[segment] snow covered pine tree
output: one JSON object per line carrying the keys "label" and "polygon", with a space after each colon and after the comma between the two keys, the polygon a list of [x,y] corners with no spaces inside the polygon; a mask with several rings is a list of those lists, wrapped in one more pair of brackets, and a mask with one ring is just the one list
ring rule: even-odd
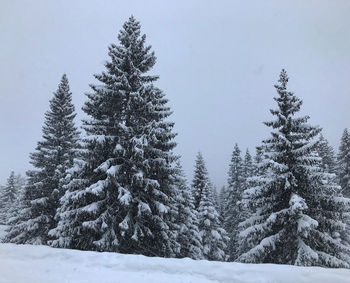
{"label": "snow covered pine tree", "polygon": [[63,76],[57,90],[50,102],[50,110],[45,113],[45,120],[43,128],[43,140],[38,143],[35,152],[30,155],[31,163],[35,169],[27,172],[28,182],[24,189],[22,204],[23,207],[18,216],[12,218],[12,224],[5,238],[6,242],[25,244],[46,244],[49,239],[48,231],[56,225],[54,218],[59,203],[59,199],[63,194],[61,182],[65,175],[65,171],[72,166],[74,156],[76,151],[79,134],[74,124],[75,112],[69,87],[68,81],[66,75]]}
{"label": "snow covered pine tree", "polygon": [[244,185],[246,188],[247,184],[246,184],[247,179],[253,176],[254,169],[254,165],[253,162],[252,157],[248,149],[247,148],[243,163],[243,169]]}
{"label": "snow covered pine tree", "polygon": [[220,217],[216,209],[212,185],[211,185],[205,163],[201,153],[198,153],[195,164],[195,170],[192,188],[193,192],[197,194],[197,198],[199,202],[198,208],[199,226],[200,235],[202,239],[204,258],[208,260],[218,260],[222,261],[226,260],[225,250],[228,239],[226,231],[222,227],[220,220]]}
{"label": "snow covered pine tree", "polygon": [[350,197],[350,134],[349,134],[347,129],[345,129],[342,136],[337,159],[338,159],[338,169],[337,171],[339,179],[340,186],[342,187],[342,191],[345,197]]}
{"label": "snow covered pine tree", "polygon": [[225,211],[227,204],[228,194],[228,190],[226,186],[224,184],[221,189],[219,193],[219,211],[218,211],[220,215],[220,219],[222,223],[224,223],[224,219]]}
{"label": "snow covered pine tree", "polygon": [[241,151],[236,143],[235,144],[230,163],[229,167],[228,176],[228,198],[226,202],[226,206],[224,216],[224,227],[227,232],[230,239],[228,245],[228,250],[229,260],[236,260],[237,256],[238,242],[238,237],[239,229],[238,224],[243,220],[242,218],[243,214],[239,203],[241,201],[244,188],[244,166],[243,161],[241,155]]}
{"label": "snow covered pine tree", "polygon": [[342,198],[339,192],[340,188],[333,183],[328,173],[321,168],[321,162],[315,151],[317,144],[315,140],[321,129],[307,124],[308,117],[294,117],[302,105],[302,101],[291,92],[287,91],[288,76],[283,69],[279,79],[279,84],[274,86],[279,94],[275,99],[278,105],[278,110],[271,110],[272,114],[277,117],[275,121],[264,123],[268,126],[273,128],[272,137],[263,142],[264,156],[263,162],[265,169],[261,175],[257,177],[258,181],[256,186],[245,190],[244,200],[254,211],[251,217],[240,224],[246,229],[240,233],[242,244],[246,244],[250,249],[239,257],[241,262],[287,264],[308,266],[313,265],[332,267],[350,267],[347,262],[348,245],[339,238],[345,227],[341,219],[350,200]]}
{"label": "snow covered pine tree", "polygon": [[155,64],[156,58],[150,47],[145,45],[146,35],[140,35],[140,24],[132,15],[118,34],[119,45],[110,44],[108,54],[110,59],[105,65],[106,71],[94,76],[101,84],[91,86],[92,90],[82,110],[90,117],[82,123],[87,135],[84,144],[84,154],[71,170],[71,180],[67,187],[68,191],[61,201],[62,205],[57,214],[58,226],[49,233],[57,239],[52,242],[53,246],[79,249],[141,254],[151,256],[178,256],[181,247],[177,242],[177,226],[174,222],[177,210],[175,200],[178,193],[174,180],[175,168],[174,163],[178,158],[172,151],[176,144],[173,140],[176,134],[172,133],[173,123],[165,120],[171,115],[170,108],[166,106],[167,100],[162,91],[152,84],[159,78],[147,74]]}
{"label": "snow covered pine tree", "polygon": [[199,232],[198,227],[199,223],[198,218],[198,214],[194,207],[194,198],[191,189],[187,186],[185,177],[181,166],[178,161],[176,167],[177,171],[175,183],[178,189],[179,193],[176,199],[177,204],[178,212],[175,222],[178,226],[178,233],[177,240],[181,247],[179,257],[188,257],[194,259],[203,259],[203,252],[202,239]]}
{"label": "snow covered pine tree", "polygon": [[323,169],[327,172],[332,173],[336,173],[337,162],[335,157],[334,150],[323,136],[321,133],[316,149],[318,154],[321,159],[322,165],[321,165]]}
{"label": "snow covered pine tree", "polygon": [[15,173],[12,171],[10,174],[9,178],[7,179],[7,183],[5,187],[4,186],[1,192],[0,199],[1,208],[0,206],[0,224],[6,224],[9,218],[9,212],[11,208],[15,203],[15,201],[17,197],[17,189],[15,179]]}
{"label": "snow covered pine tree", "polygon": [[195,205],[195,209],[199,210],[198,209],[200,201],[202,195],[202,191],[206,185],[209,181],[208,178],[208,174],[203,157],[200,151],[198,153],[196,157],[195,166],[194,177],[192,183],[192,192],[194,197]]}
{"label": "snow covered pine tree", "polygon": [[23,203],[24,190],[26,182],[26,178],[21,176],[22,175],[18,174],[16,175],[15,176],[16,197],[16,198],[14,202],[11,206],[8,211],[8,216],[7,220],[6,225],[10,227],[14,225],[15,225],[16,221],[17,218],[23,208],[22,202]]}

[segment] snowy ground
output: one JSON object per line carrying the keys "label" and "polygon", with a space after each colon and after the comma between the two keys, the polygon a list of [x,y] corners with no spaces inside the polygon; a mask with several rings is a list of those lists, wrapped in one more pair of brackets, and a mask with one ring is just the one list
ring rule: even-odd
{"label": "snowy ground", "polygon": [[267,282],[272,283],[282,282],[299,283],[305,282],[334,283],[350,282],[350,270],[298,267],[282,265],[260,264],[261,265],[199,261],[195,261],[188,259],[171,259],[151,258],[133,255],[124,255],[113,253],[102,253],[50,248],[45,246],[39,246],[4,244],[0,244],[0,282],[58,282],[62,283],[67,282],[77,283],[96,282],[134,283],[139,282],[165,283],[180,282],[192,283],[196,282],[203,283],[212,282],[263,283]]}

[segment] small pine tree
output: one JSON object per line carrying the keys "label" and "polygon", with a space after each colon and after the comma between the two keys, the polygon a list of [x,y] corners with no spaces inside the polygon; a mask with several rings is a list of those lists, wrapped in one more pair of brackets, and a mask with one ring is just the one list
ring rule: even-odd
{"label": "small pine tree", "polygon": [[[256,151],[253,162],[252,170],[251,171],[251,175],[246,174],[245,183],[245,190],[255,187],[259,185],[261,181],[259,177],[265,172],[263,167],[263,159],[264,155],[262,146],[257,146]],[[241,209],[245,212],[244,217],[241,218],[241,221],[238,225],[240,234],[244,229],[244,225],[241,224],[251,217],[254,212],[253,208],[243,199],[244,193],[243,191],[242,198],[240,205]],[[246,239],[242,239],[238,234],[238,242],[237,253],[238,257],[246,252],[250,249],[254,247],[254,243]],[[246,157],[245,160],[249,160],[249,157]],[[245,161],[245,164],[250,163],[250,162]]]}
{"label": "small pine tree", "polygon": [[224,223],[224,218],[225,210],[227,205],[228,191],[226,187],[227,186],[222,186],[221,190],[220,190],[218,198],[219,202],[219,211],[218,211],[220,215],[221,222]]}
{"label": "small pine tree", "polygon": [[43,140],[39,142],[34,153],[30,154],[31,162],[35,169],[27,172],[28,182],[24,190],[22,203],[23,207],[18,216],[12,219],[12,224],[5,239],[6,242],[36,244],[46,244],[49,239],[48,231],[56,225],[54,218],[59,203],[59,199],[64,193],[60,182],[63,180],[66,170],[71,167],[75,156],[79,135],[74,123],[75,111],[67,77],[64,74],[57,90],[50,102],[50,109],[45,114],[45,120],[43,128]]}
{"label": "small pine tree", "polygon": [[229,167],[228,178],[228,197],[224,217],[224,227],[228,234],[230,239],[228,246],[228,252],[230,260],[235,260],[238,255],[238,238],[239,228],[238,226],[245,214],[240,205],[240,202],[242,198],[242,194],[245,188],[245,172],[244,163],[241,156],[241,151],[236,143],[235,145]]}
{"label": "small pine tree", "polygon": [[192,191],[197,194],[197,199],[199,199],[199,204],[197,209],[199,221],[199,229],[202,240],[204,258],[208,260],[225,260],[226,258],[225,250],[228,239],[226,231],[222,227],[220,220],[220,216],[216,209],[213,190],[208,174],[203,156],[199,152],[195,164],[195,168]]}
{"label": "small pine tree", "polygon": [[225,252],[228,239],[226,231],[222,227],[220,221],[218,212],[216,211],[213,196],[212,187],[207,182],[203,189],[200,203],[198,208],[199,218],[199,226],[200,234],[202,238],[204,259],[211,260],[222,261],[226,260],[226,256]]}
{"label": "small pine tree", "polygon": [[340,185],[342,188],[343,195],[347,197],[350,197],[350,134],[349,134],[347,129],[345,129],[342,136],[338,154],[337,159],[338,166],[337,171]]}
{"label": "small pine tree", "polygon": [[173,177],[175,170],[173,164],[178,158],[173,152],[175,145],[174,138],[176,134],[172,132],[174,123],[165,120],[171,115],[164,93],[152,84],[159,78],[146,74],[155,66],[156,58],[150,47],[145,44],[146,36],[141,34],[141,24],[131,16],[118,34],[119,45],[111,44],[108,53],[110,60],[105,64],[106,70],[95,77],[100,85],[91,85],[92,92],[87,94],[88,100],[82,109],[89,117],[82,123],[87,136],[84,142],[84,153],[71,172],[70,180],[66,187],[68,191],[62,199],[62,205],[57,213],[58,226],[49,233],[56,238],[52,243],[53,246],[102,251],[115,251],[123,253],[134,253],[152,256],[176,256],[181,248],[176,241],[176,227],[173,221],[176,215],[175,198],[178,194]]}
{"label": "small pine tree", "polygon": [[17,189],[18,189],[16,185],[15,173],[12,171],[8,179],[7,178],[7,183],[2,192],[1,197],[0,204],[1,202],[0,213],[0,224],[6,224],[9,218],[10,217],[9,212],[15,203],[15,202],[17,195]]}
{"label": "small pine tree", "polygon": [[220,203],[218,191],[216,186],[212,184],[213,192],[213,198],[215,207],[218,212],[220,211]]}
{"label": "small pine tree", "polygon": [[194,198],[190,189],[186,184],[186,182],[182,168],[178,162],[176,168],[177,172],[176,179],[175,183],[178,189],[179,193],[176,199],[177,203],[177,213],[176,222],[179,226],[178,231],[178,235],[177,240],[181,247],[179,257],[188,257],[194,259],[203,259],[203,252],[202,239],[199,232],[198,227],[199,224],[198,219],[198,214],[194,207]]}
{"label": "small pine tree", "polygon": [[208,174],[203,157],[200,151],[197,155],[196,157],[195,166],[194,177],[192,183],[192,189],[195,201],[195,208],[198,209],[202,194],[202,191],[205,186],[209,181],[207,178]]}
{"label": "small pine tree", "polygon": [[252,157],[248,149],[247,148],[243,163],[243,174],[244,182],[253,175],[254,171],[254,166]]}
{"label": "small pine tree", "polygon": [[17,218],[23,208],[22,201],[23,203],[23,197],[26,180],[25,177],[23,177],[19,174],[15,176],[16,195],[16,199],[14,203],[9,210],[8,213],[9,216],[6,224],[11,227],[11,226],[15,225],[16,221]]}
{"label": "small pine tree", "polygon": [[317,152],[321,159],[322,167],[326,172],[332,173],[336,173],[336,166],[337,166],[335,157],[334,150],[330,144],[328,142],[323,136],[324,135],[320,134],[319,140],[316,148]]}
{"label": "small pine tree", "polygon": [[250,248],[238,258],[243,262],[288,264],[299,265],[315,265],[333,267],[349,267],[345,259],[349,248],[339,240],[339,234],[343,231],[345,226],[342,220],[342,216],[346,209],[347,200],[339,196],[337,187],[329,179],[329,175],[321,167],[320,159],[315,151],[317,146],[315,139],[322,129],[307,124],[308,117],[294,117],[302,105],[302,101],[291,92],[287,91],[288,76],[283,69],[280,75],[279,84],[275,86],[279,95],[275,99],[279,108],[270,112],[277,117],[275,121],[264,123],[273,129],[271,137],[263,142],[264,157],[262,161],[264,168],[255,181],[255,187],[249,188],[244,192],[244,203],[253,210],[252,216],[240,224],[245,230],[240,233],[241,243]]}

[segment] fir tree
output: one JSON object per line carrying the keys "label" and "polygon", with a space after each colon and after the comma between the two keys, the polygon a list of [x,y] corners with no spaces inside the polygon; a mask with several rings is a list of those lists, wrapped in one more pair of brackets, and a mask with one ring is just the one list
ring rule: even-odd
{"label": "fir tree", "polygon": [[199,201],[198,209],[199,225],[199,229],[202,240],[204,258],[208,260],[225,260],[226,258],[225,251],[228,238],[226,232],[222,227],[220,220],[220,217],[216,209],[213,190],[204,161],[203,156],[199,153],[197,156],[194,175],[193,186],[193,192],[201,193],[198,197]]}
{"label": "fir tree", "polygon": [[322,167],[326,172],[332,173],[336,173],[336,165],[337,167],[334,151],[333,149],[328,142],[323,136],[322,134],[321,134],[316,148],[317,152],[321,159]]}
{"label": "fir tree", "polygon": [[2,189],[0,204],[1,202],[0,213],[0,223],[2,224],[6,224],[10,216],[9,213],[10,210],[15,203],[15,202],[17,195],[17,191],[18,189],[16,185],[15,173],[12,171],[8,179],[7,178],[7,183],[3,190]]}
{"label": "fir tree", "polygon": [[215,207],[218,212],[220,211],[220,203],[218,191],[216,186],[212,184],[213,192],[213,198]]}
{"label": "fir tree", "polygon": [[238,255],[238,238],[239,228],[238,226],[245,214],[240,205],[240,202],[242,198],[242,194],[245,187],[245,170],[244,163],[241,156],[241,151],[236,143],[235,145],[229,167],[228,178],[228,198],[227,200],[224,218],[224,227],[228,234],[230,239],[228,246],[228,251],[230,260],[235,260]]}
{"label": "fir tree", "polygon": [[254,166],[252,157],[248,149],[247,148],[243,163],[243,176],[245,182],[249,177],[251,177],[253,174],[254,170]]}
{"label": "fir tree", "polygon": [[338,154],[337,159],[338,166],[337,171],[340,185],[342,188],[343,195],[347,197],[350,197],[350,134],[349,134],[347,129],[345,129],[342,136]]}
{"label": "fir tree", "polygon": [[199,224],[200,236],[202,237],[203,249],[204,258],[208,260],[215,260],[224,261],[226,258],[225,250],[228,239],[226,231],[223,229],[219,219],[219,215],[215,208],[213,197],[212,189],[209,184],[206,184],[202,191],[202,195],[198,210],[199,216]]}
{"label": "fir tree", "polygon": [[199,225],[198,218],[198,214],[194,207],[194,198],[190,189],[187,185],[181,165],[178,162],[176,167],[177,171],[176,179],[175,183],[178,189],[179,193],[176,199],[178,212],[175,223],[179,225],[178,234],[177,240],[181,247],[179,257],[188,257],[194,259],[203,259],[203,252],[202,239],[199,233],[198,226]]}
{"label": "fir tree", "polygon": [[23,207],[18,216],[13,218],[11,222],[13,225],[10,229],[5,241],[16,243],[46,244],[49,238],[48,231],[56,225],[54,218],[59,203],[59,199],[64,193],[60,183],[65,175],[65,171],[72,165],[76,150],[79,135],[74,124],[75,110],[72,101],[72,97],[66,75],[63,76],[57,90],[50,102],[50,109],[45,114],[45,120],[43,128],[43,136],[42,141],[38,142],[35,152],[30,155],[31,163],[35,169],[27,172],[28,182],[24,190],[22,202]]}
{"label": "fir tree", "polygon": [[225,211],[227,205],[228,191],[226,187],[227,186],[223,186],[220,191],[219,194],[219,198],[218,196],[219,202],[219,212],[221,221],[223,224]]}
{"label": "fir tree", "polygon": [[195,208],[198,209],[202,193],[202,191],[205,186],[208,181],[209,183],[208,176],[208,172],[202,155],[199,151],[196,157],[194,175],[192,183],[192,188],[193,194],[195,201]]}
{"label": "fir tree", "polygon": [[339,238],[339,232],[344,231],[344,225],[341,218],[348,200],[340,197],[337,186],[329,179],[330,175],[322,169],[320,159],[315,152],[317,144],[316,138],[321,129],[307,124],[309,117],[295,117],[303,102],[291,92],[287,91],[288,76],[283,69],[280,75],[279,84],[275,85],[278,95],[275,99],[278,105],[278,109],[270,111],[277,119],[264,124],[272,128],[271,137],[263,142],[264,157],[263,161],[264,169],[255,181],[255,187],[245,190],[244,201],[254,212],[250,218],[240,224],[246,229],[240,233],[242,245],[250,247],[239,259],[244,262],[263,263],[273,263],[299,265],[314,265],[336,267],[348,267],[346,260],[347,247]]}
{"label": "fir tree", "polygon": [[8,211],[8,218],[6,224],[11,227],[12,226],[16,223],[16,220],[18,216],[23,208],[22,201],[23,203],[23,197],[26,180],[25,177],[23,177],[19,174],[15,176],[16,198],[13,205],[12,205]]}
{"label": "fir tree", "polygon": [[176,144],[173,140],[176,134],[172,133],[173,123],[165,120],[171,115],[164,93],[153,85],[158,77],[147,74],[155,64],[156,58],[150,47],[145,45],[146,35],[141,35],[139,22],[131,16],[118,35],[119,45],[111,44],[109,48],[109,60],[105,65],[106,70],[95,77],[100,85],[91,85],[92,92],[87,94],[88,100],[82,108],[89,118],[82,123],[87,136],[84,142],[84,151],[80,159],[70,173],[70,181],[67,187],[68,191],[61,201],[62,205],[57,214],[58,226],[49,233],[57,238],[52,242],[53,246],[102,251],[115,251],[125,253],[134,253],[155,256],[176,256],[181,248],[176,241],[177,231],[174,222],[176,215],[175,197],[177,193],[173,175],[176,173],[173,165],[177,158],[172,151]]}
{"label": "fir tree", "polygon": [[[245,190],[258,186],[260,184],[260,180],[259,176],[260,176],[265,172],[263,164],[263,146],[256,146],[256,152],[254,158],[252,172],[251,170],[251,175],[245,174]],[[243,191],[241,203],[239,203],[241,208],[244,213],[244,217],[241,217],[240,221],[243,221],[238,224],[238,229],[241,233],[243,228],[244,230],[244,225],[242,225],[246,219],[250,218],[254,211],[248,206],[247,202],[243,199],[244,193]],[[247,239],[241,239],[239,235],[237,235],[238,237],[237,241],[238,245],[236,249],[238,257],[246,252],[250,249],[254,247],[254,243],[253,243]],[[247,156],[245,159],[245,164],[250,163],[246,161],[250,159]]]}

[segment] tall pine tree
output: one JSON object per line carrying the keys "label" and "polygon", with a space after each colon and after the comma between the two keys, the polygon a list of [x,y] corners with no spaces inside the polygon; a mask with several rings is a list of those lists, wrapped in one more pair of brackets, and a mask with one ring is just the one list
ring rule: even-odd
{"label": "tall pine tree", "polygon": [[164,93],[153,84],[159,77],[146,74],[155,66],[156,58],[150,47],[145,44],[146,36],[141,34],[139,22],[131,16],[118,35],[119,45],[113,44],[109,46],[109,60],[105,65],[106,70],[94,77],[99,81],[99,85],[91,85],[92,90],[83,109],[89,118],[82,124],[87,136],[84,143],[84,151],[81,158],[75,165],[71,172],[71,180],[67,186],[68,191],[61,201],[62,205],[57,214],[58,226],[49,233],[57,239],[52,242],[53,246],[102,251],[116,251],[124,253],[134,253],[155,256],[177,256],[181,246],[176,242],[177,228],[174,222],[176,215],[175,198],[178,192],[174,182],[175,167],[173,165],[177,158],[173,152],[175,134],[172,130],[174,124],[166,120],[171,114]]}
{"label": "tall pine tree", "polygon": [[54,218],[59,203],[59,199],[64,193],[61,183],[65,175],[65,171],[72,166],[78,145],[79,134],[74,124],[75,113],[75,109],[72,103],[72,95],[69,89],[69,84],[66,75],[63,75],[57,90],[50,102],[50,109],[45,114],[45,118],[42,141],[38,142],[35,152],[30,155],[31,161],[34,169],[27,172],[28,182],[24,190],[22,203],[23,207],[18,216],[12,219],[13,226],[10,228],[5,241],[16,243],[46,244],[49,239],[48,231],[57,225]]}
{"label": "tall pine tree", "polygon": [[344,229],[342,215],[345,211],[348,200],[340,197],[339,188],[329,179],[330,175],[321,168],[321,162],[316,152],[317,142],[316,138],[321,129],[307,124],[309,117],[294,117],[299,111],[303,102],[287,89],[288,76],[283,69],[279,79],[279,84],[275,85],[278,95],[275,99],[279,108],[270,111],[277,119],[264,123],[273,129],[271,137],[263,142],[264,157],[263,161],[264,169],[253,187],[245,190],[244,202],[254,211],[251,217],[240,224],[246,229],[240,233],[242,245],[251,247],[238,258],[243,262],[288,264],[297,265],[313,265],[337,267],[348,267],[346,260],[348,249],[346,243],[342,243],[339,235]]}
{"label": "tall pine tree", "polygon": [[237,256],[238,248],[238,237],[239,229],[238,225],[243,219],[244,213],[240,204],[245,186],[245,165],[242,159],[241,155],[241,151],[236,143],[235,144],[231,160],[229,167],[228,178],[228,198],[226,204],[224,219],[224,227],[227,232],[230,239],[229,241],[228,248],[229,260],[236,260]]}
{"label": "tall pine tree", "polygon": [[340,145],[337,158],[338,167],[337,171],[340,185],[342,188],[343,195],[347,197],[350,197],[350,134],[349,134],[347,129],[345,129],[342,136]]}

